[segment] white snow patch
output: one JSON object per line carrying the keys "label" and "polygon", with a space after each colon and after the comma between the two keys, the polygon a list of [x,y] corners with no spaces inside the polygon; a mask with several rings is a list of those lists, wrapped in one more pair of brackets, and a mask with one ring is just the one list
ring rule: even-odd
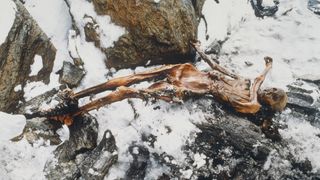
{"label": "white snow patch", "polygon": [[28,179],[41,180],[45,179],[45,172],[43,172],[43,169],[47,160],[53,157],[53,151],[57,146],[40,145],[42,146],[31,146],[25,139],[15,143],[7,141],[0,141],[0,160],[1,164],[0,169],[1,179],[13,179],[30,180]]}
{"label": "white snow patch", "polygon": [[297,158],[303,162],[306,158],[311,161],[312,166],[314,172],[320,172],[320,139],[319,137],[320,133],[320,129],[311,125],[310,123],[304,120],[298,119],[296,119],[292,117],[286,123],[288,127],[288,128],[280,131],[281,136],[289,142],[290,142],[289,147],[291,151],[292,154]]}
{"label": "white snow patch", "polygon": [[29,75],[29,76],[33,76],[38,74],[38,73],[43,67],[43,61],[41,56],[37,55],[35,55],[34,60],[34,62],[31,66],[31,71]]}
{"label": "white snow patch", "polygon": [[[47,85],[45,84],[41,81],[37,81],[35,82],[31,82],[27,83],[25,87],[24,88],[24,93],[25,91],[24,97],[26,101],[27,101],[46,92],[55,88],[58,88],[58,84],[56,83],[51,83]],[[53,100],[52,104],[53,106],[55,102]]]}
{"label": "white snow patch", "polygon": [[18,142],[14,142],[8,141],[12,138],[22,133],[24,127],[26,123],[25,117],[21,115],[11,115],[0,111],[0,119],[1,123],[0,130],[0,164],[1,162],[0,171],[1,176],[0,179],[20,179],[24,180],[31,179],[40,180],[45,179],[43,169],[47,159],[52,158],[53,155],[52,152],[55,146],[49,146],[42,142],[38,143],[42,145],[40,146],[35,143],[33,147],[24,139]]}
{"label": "white snow patch", "polygon": [[22,87],[20,83],[19,85],[15,86],[14,91],[17,92],[22,90]]}
{"label": "white snow patch", "polygon": [[69,139],[70,135],[69,128],[68,129],[67,125],[63,125],[62,128],[61,128],[57,130],[57,134],[59,135],[62,142],[64,142],[64,141]]}
{"label": "white snow patch", "polygon": [[7,36],[14,22],[15,18],[16,11],[16,7],[15,3],[11,0],[1,0],[0,3],[0,45],[5,42]]}
{"label": "white snow patch", "polygon": [[[47,91],[60,85],[59,80],[59,75],[55,73],[62,68],[63,61],[73,62],[71,58],[68,51],[68,34],[71,27],[71,18],[69,14],[67,5],[65,4],[64,0],[53,0],[55,1],[47,0],[26,0],[24,5],[33,18],[34,18],[40,27],[46,34],[50,39],[54,46],[57,50],[54,65],[53,70],[50,76],[50,85],[43,85],[42,89]],[[35,97],[31,92],[25,91],[25,96],[30,96]]]}
{"label": "white snow patch", "polygon": [[0,141],[5,141],[9,140],[14,137],[20,134],[21,134],[22,131],[26,123],[26,120],[24,116],[22,115],[11,115],[0,111],[0,124],[1,122],[0,131]]}
{"label": "white snow patch", "polygon": [[195,168],[199,168],[205,165],[206,163],[206,156],[203,154],[196,153],[194,156],[194,161],[196,161],[192,164],[195,166],[197,167]]}
{"label": "white snow patch", "polygon": [[234,0],[222,1],[216,2],[212,0],[206,1],[203,7],[202,13],[203,13],[206,19],[207,23],[207,33],[210,37],[206,40],[206,35],[205,33],[206,29],[204,20],[201,20],[198,29],[198,38],[202,43],[205,47],[211,43],[216,39],[220,40],[224,40],[228,34],[236,30],[244,20],[247,15],[253,14],[250,4],[245,1]]}

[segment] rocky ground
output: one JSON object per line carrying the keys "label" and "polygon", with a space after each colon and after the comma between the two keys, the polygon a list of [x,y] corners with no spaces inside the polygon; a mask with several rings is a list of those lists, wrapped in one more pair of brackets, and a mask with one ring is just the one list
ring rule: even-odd
{"label": "rocky ground", "polygon": [[[320,75],[318,71],[320,51],[316,48],[320,41],[317,28],[320,21],[318,1],[264,1],[262,5],[257,1],[194,1],[190,0],[168,1],[155,1],[63,0],[44,2],[40,0],[7,0],[0,3],[8,10],[0,13],[6,13],[7,21],[0,20],[5,37],[0,39],[0,111],[0,121],[4,124],[0,129],[1,138],[0,147],[0,179],[316,179],[320,178],[320,131],[319,126],[320,110]],[[143,71],[155,67],[150,65],[191,61],[200,69],[208,69],[207,65],[196,57],[188,42],[198,37],[203,43],[207,54],[220,58],[221,64],[234,71],[253,78],[263,68],[263,63],[258,60],[267,55],[275,57],[275,66],[265,84],[285,88],[289,97],[288,104],[284,112],[271,115],[263,111],[254,116],[244,116],[216,102],[211,96],[191,99],[181,104],[170,104],[163,102],[146,102],[134,99],[118,102],[76,118],[70,127],[45,118],[26,119],[21,115],[11,115],[7,113],[21,114],[44,110],[54,107],[61,101],[60,92],[67,87],[77,91],[105,81],[111,78]],[[148,83],[140,83],[134,87],[140,88],[148,86]],[[264,122],[272,123],[271,128],[266,128]],[[85,98],[80,104],[88,102],[91,98]],[[100,94],[92,98],[102,97]]]}

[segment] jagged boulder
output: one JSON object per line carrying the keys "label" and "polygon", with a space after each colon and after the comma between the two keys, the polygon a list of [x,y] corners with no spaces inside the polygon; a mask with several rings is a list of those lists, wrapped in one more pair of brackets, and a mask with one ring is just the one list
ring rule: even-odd
{"label": "jagged boulder", "polygon": [[150,60],[150,64],[156,64],[173,63],[191,60],[193,54],[189,45],[190,40],[197,39],[197,29],[200,19],[201,10],[205,0],[180,0],[166,1],[162,0],[157,2],[153,0],[126,0],[122,1],[108,0],[92,0],[96,11],[99,15],[109,15],[112,21],[117,24],[126,28],[127,33],[120,37],[118,41],[114,43],[114,46],[103,50],[107,56],[107,66],[117,68],[128,68],[146,64]]}
{"label": "jagged boulder", "polygon": [[266,16],[274,16],[275,14],[278,10],[278,6],[279,2],[278,1],[274,1],[273,0],[274,4],[273,6],[264,5],[263,0],[250,0],[251,5],[254,11],[256,17],[263,18]]}
{"label": "jagged boulder", "polygon": [[77,66],[72,64],[72,63],[64,61],[62,69],[60,73],[60,78],[59,80],[61,84],[65,84],[69,86],[70,87],[75,87],[79,85],[81,81],[85,74],[85,70]]}
{"label": "jagged boulder", "polygon": [[[42,81],[45,83],[49,83],[50,74],[52,70],[56,52],[56,50],[50,40],[23,6],[19,0],[13,0],[16,5],[16,10],[15,19],[4,43],[0,44],[0,111],[12,111],[16,106],[23,96],[23,87],[26,85],[27,81]],[[41,56],[43,66],[36,75],[30,75],[31,70],[30,66],[34,63],[36,55]],[[21,87],[16,89],[15,87]]]}
{"label": "jagged boulder", "polygon": [[69,140],[67,140],[57,147],[57,148],[54,152],[55,156],[53,160],[47,162],[45,167],[46,177],[49,179],[74,179],[80,176],[80,169],[79,169],[76,161],[76,157],[80,154],[88,152],[92,150],[97,146],[98,128],[98,124],[95,118],[89,115],[85,115],[83,116],[75,117],[73,125],[69,126],[70,135]]}
{"label": "jagged boulder", "polygon": [[308,9],[315,13],[315,14],[320,15],[320,2],[317,0],[309,0],[308,3]]}

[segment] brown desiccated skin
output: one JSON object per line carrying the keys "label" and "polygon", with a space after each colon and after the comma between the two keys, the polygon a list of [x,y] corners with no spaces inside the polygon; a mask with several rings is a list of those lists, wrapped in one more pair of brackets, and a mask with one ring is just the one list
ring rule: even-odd
{"label": "brown desiccated skin", "polygon": [[[10,112],[14,109],[23,96],[23,91],[18,89],[16,93],[14,89],[17,85],[25,86],[28,81],[42,81],[47,84],[49,82],[50,74],[52,70],[56,52],[56,50],[48,38],[19,1],[15,1],[17,8],[16,16],[12,27],[4,43],[0,45],[0,111]],[[29,77],[31,71],[30,67],[34,62],[35,55],[41,56],[43,61],[43,68],[39,71],[37,75]]]}
{"label": "brown desiccated skin", "polygon": [[160,1],[157,3],[152,0],[93,0],[93,2],[96,12],[101,15],[109,15],[114,23],[126,28],[127,33],[120,37],[118,41],[114,43],[114,46],[104,50],[107,56],[107,66],[118,69],[123,68],[131,68],[140,65],[144,65],[150,60],[152,64],[159,64],[183,62],[190,60],[192,57],[191,48],[189,44],[190,40],[196,39],[200,14],[204,0],[197,1],[187,0],[182,0]]}

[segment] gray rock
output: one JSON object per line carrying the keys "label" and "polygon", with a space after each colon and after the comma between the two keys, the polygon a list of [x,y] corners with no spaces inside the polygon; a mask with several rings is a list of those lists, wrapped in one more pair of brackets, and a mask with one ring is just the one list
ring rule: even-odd
{"label": "gray rock", "polygon": [[105,177],[109,170],[111,166],[117,162],[118,158],[118,154],[115,140],[111,132],[111,131],[108,130],[104,132],[103,138],[97,147],[92,151],[88,153],[88,154],[80,164],[80,167],[81,177],[85,179],[90,179],[101,180]]}
{"label": "gray rock", "polygon": [[127,179],[137,180],[142,179],[144,179],[148,165],[150,161],[150,155],[149,151],[146,147],[138,145],[134,145],[129,147],[129,151],[133,158],[133,160],[129,168],[126,173]]}
{"label": "gray rock", "polygon": [[51,101],[56,100],[54,99],[58,97],[54,96],[58,93],[58,89],[64,87],[58,87],[60,88],[55,88],[40,95],[35,97],[30,100],[19,105],[19,106],[15,111],[15,113],[22,114],[24,114],[28,112],[30,113],[34,112],[39,111],[40,106],[44,103],[46,104],[50,104]]}
{"label": "gray rock", "polygon": [[117,69],[124,68],[131,68],[140,65],[144,65],[150,60],[152,64],[159,64],[183,62],[192,60],[194,56],[192,49],[189,44],[190,40],[197,39],[197,30],[203,5],[205,0],[200,0],[196,1],[192,0],[160,1],[158,3],[152,0],[132,1],[97,0],[92,0],[96,11],[100,15],[110,15],[113,22],[126,28],[127,33],[121,37],[114,44],[114,46],[103,50],[107,56],[107,61],[106,63],[109,68],[113,67]]}
{"label": "gray rock", "polygon": [[57,147],[54,153],[55,156],[53,160],[47,162],[44,170],[48,179],[75,179],[76,177],[80,177],[81,173],[79,167],[76,162],[76,156],[88,152],[89,152],[95,148],[97,144],[98,128],[98,124],[95,118],[89,115],[84,115],[75,118],[73,124],[69,127],[70,135],[69,140],[67,140]]}
{"label": "gray rock", "polygon": [[85,74],[85,71],[82,69],[76,66],[69,62],[64,61],[59,80],[61,84],[66,84],[70,87],[75,87],[79,85],[81,81]]}
{"label": "gray rock", "polygon": [[75,159],[76,155],[92,150],[97,146],[98,129],[98,125],[97,120],[92,116],[88,115],[84,115],[75,118],[73,123],[72,125],[68,127],[70,132],[70,136],[68,141],[67,139],[62,145],[58,146],[54,153],[57,159],[62,162],[67,162]]}
{"label": "gray rock", "polygon": [[[24,138],[31,144],[33,144],[37,141],[41,139],[45,140],[50,142],[50,145],[57,145],[61,143],[61,141],[60,137],[57,133],[58,129],[62,128],[62,124],[56,121],[53,121],[46,118],[34,117],[36,118],[27,119],[26,124],[22,133],[18,136],[12,139],[14,141],[18,141]],[[53,89],[49,91],[48,91],[41,95],[35,97],[28,101],[21,104],[20,104],[19,108],[15,110],[15,113],[22,114],[31,113],[39,111],[40,106],[44,104],[49,104],[54,100],[58,100],[56,96],[54,96],[58,93],[58,89]]]}
{"label": "gray rock", "polygon": [[278,10],[278,1],[275,0],[274,2],[275,2],[274,6],[264,6],[263,4],[263,0],[250,0],[251,5],[254,10],[256,17],[258,17],[262,18],[266,16],[274,16],[275,14]]}
{"label": "gray rock", "polygon": [[26,121],[26,124],[23,130],[22,134],[12,139],[14,141],[18,141],[22,139],[23,138],[27,140],[30,144],[35,144],[38,140],[42,139],[45,141],[49,141],[50,145],[57,145],[61,143],[62,142],[59,135],[57,132],[58,129],[62,128],[62,127],[61,123],[43,118],[34,118]]}
{"label": "gray rock", "polygon": [[[56,52],[55,48],[50,41],[50,40],[33,19],[21,3],[19,0],[13,0],[17,7],[17,11],[13,25],[4,43],[0,45],[0,111],[12,112],[18,104],[19,100],[23,100],[23,89],[28,81],[42,81],[47,84],[50,79],[50,74],[52,70]],[[36,76],[29,76],[31,70],[29,66],[33,64],[35,55],[40,55],[42,58],[43,66]],[[14,89],[17,85],[21,85],[21,90],[15,92]]]}
{"label": "gray rock", "polygon": [[220,51],[222,47],[223,42],[216,40],[214,40],[205,51],[206,54],[212,54],[219,55],[220,53]]}
{"label": "gray rock", "polygon": [[309,82],[313,83],[319,87],[320,87],[320,77],[319,75],[305,74],[307,75],[300,76],[298,79],[308,82]]}
{"label": "gray rock", "polygon": [[320,2],[317,0],[309,0],[308,3],[308,9],[315,13],[315,14],[320,15]]}
{"label": "gray rock", "polygon": [[288,85],[288,105],[286,105],[292,109],[293,109],[293,113],[298,117],[302,117],[305,119],[306,117],[309,121],[309,122],[320,127],[320,86],[315,84],[318,80],[312,80],[308,78],[309,79],[303,80],[298,80],[292,84]]}

